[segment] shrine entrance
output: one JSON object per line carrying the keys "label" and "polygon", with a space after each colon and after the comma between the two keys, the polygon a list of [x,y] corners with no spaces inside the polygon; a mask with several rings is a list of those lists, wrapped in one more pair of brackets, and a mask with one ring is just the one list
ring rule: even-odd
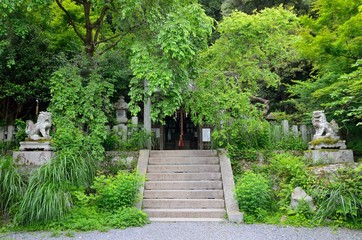
{"label": "shrine entrance", "polygon": [[199,127],[194,125],[189,115],[185,114],[185,112],[180,109],[174,117],[167,117],[165,120],[166,124],[163,128],[163,139],[160,140],[164,142],[164,150],[190,149],[199,149]]}

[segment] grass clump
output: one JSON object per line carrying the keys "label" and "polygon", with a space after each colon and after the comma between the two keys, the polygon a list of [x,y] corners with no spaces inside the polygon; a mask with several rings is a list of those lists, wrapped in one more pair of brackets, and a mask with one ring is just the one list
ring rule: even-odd
{"label": "grass clump", "polygon": [[16,208],[17,204],[23,195],[25,191],[26,184],[19,172],[13,161],[11,157],[0,156],[0,211],[10,212],[11,208]]}

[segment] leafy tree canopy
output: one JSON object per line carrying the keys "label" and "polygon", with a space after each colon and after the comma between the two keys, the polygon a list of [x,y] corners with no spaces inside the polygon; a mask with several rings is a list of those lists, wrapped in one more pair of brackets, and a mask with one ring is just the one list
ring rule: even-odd
{"label": "leafy tree canopy", "polygon": [[[140,111],[139,103],[144,101],[145,98],[151,97],[152,107],[152,120],[162,120],[166,116],[172,115],[180,106],[183,100],[183,93],[187,90],[188,84],[195,72],[195,57],[200,50],[207,47],[207,37],[211,34],[211,30],[213,22],[204,12],[200,5],[186,1],[162,1],[152,6],[142,14],[146,23],[134,37],[131,45],[132,51],[130,66],[134,75],[130,85],[131,111],[135,114]],[[145,79],[148,83],[148,89],[145,93],[143,85]]]}
{"label": "leafy tree canopy", "polygon": [[259,11],[265,8],[276,7],[280,5],[282,5],[286,7],[292,7],[297,13],[302,14],[306,13],[309,9],[310,4],[315,0],[258,0],[225,0],[222,5],[221,8],[223,14],[226,15],[230,14],[232,11],[237,10],[245,12],[249,14],[252,14],[255,10]]}
{"label": "leafy tree canopy", "polygon": [[198,62],[199,74],[196,80],[194,89],[190,94],[188,105],[194,119],[197,123],[207,123],[217,125],[221,123],[228,125],[228,123],[237,124],[234,120],[249,117],[260,119],[261,115],[251,104],[251,99],[257,98],[261,86],[271,87],[279,85],[280,79],[276,71],[285,67],[289,62],[293,61],[298,57],[292,45],[296,39],[295,32],[298,27],[298,18],[291,12],[281,8],[265,9],[252,15],[240,12],[234,12],[229,17],[225,17],[218,27],[221,36],[214,44],[201,54]]}
{"label": "leafy tree canopy", "polygon": [[302,56],[311,60],[314,66],[315,74],[307,81],[297,81],[298,84],[290,87],[290,91],[296,99],[290,100],[295,103],[300,112],[309,113],[318,108],[325,108],[329,113],[333,113],[339,120],[350,121],[354,123],[361,123],[362,112],[361,103],[362,99],[361,94],[362,90],[361,77],[362,35],[362,0],[357,0],[335,1],[317,0],[313,6],[313,15],[317,16],[316,18],[307,16],[302,18],[304,29],[301,34],[302,38],[298,45]]}
{"label": "leafy tree canopy", "polygon": [[50,47],[50,40],[46,32],[47,28],[39,13],[30,13],[26,11],[26,6],[20,5],[5,15],[5,10],[0,17],[0,115],[0,119],[4,120],[4,123],[10,123],[13,119],[25,117],[36,103],[36,98],[42,104],[48,102],[50,98],[48,80],[50,75],[54,70],[62,59],[62,55],[55,55]]}

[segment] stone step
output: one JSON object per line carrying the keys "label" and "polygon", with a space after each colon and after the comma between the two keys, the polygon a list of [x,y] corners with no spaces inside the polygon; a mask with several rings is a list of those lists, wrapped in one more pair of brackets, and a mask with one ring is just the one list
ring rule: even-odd
{"label": "stone step", "polygon": [[217,151],[215,150],[159,150],[155,151],[150,151],[150,157],[193,157],[211,156],[217,156]]}
{"label": "stone step", "polygon": [[149,165],[147,171],[147,172],[152,173],[183,173],[202,172],[220,172],[220,166],[218,165]]}
{"label": "stone step", "polygon": [[146,176],[149,181],[194,181],[198,180],[200,181],[217,180],[221,180],[221,173],[214,172],[216,173],[147,173]]}
{"label": "stone step", "polygon": [[188,209],[195,208],[201,209],[205,208],[209,209],[210,208],[224,208],[224,200],[222,199],[144,199],[143,202],[143,208],[171,208],[175,209],[180,208],[190,208]]}
{"label": "stone step", "polygon": [[148,219],[152,222],[227,222],[227,221],[224,217],[222,218],[167,218],[161,217],[163,218],[150,218]]}
{"label": "stone step", "polygon": [[164,190],[168,189],[175,190],[198,190],[202,189],[207,190],[209,189],[220,190],[222,189],[222,181],[147,181],[145,184],[145,189],[154,190]]}
{"label": "stone step", "polygon": [[223,209],[146,209],[148,208],[142,210],[148,214],[150,218],[224,218],[226,211]]}
{"label": "stone step", "polygon": [[219,164],[219,160],[218,157],[150,157],[148,163],[150,165],[196,165]]}
{"label": "stone step", "polygon": [[144,190],[144,199],[223,199],[224,193],[223,195],[223,190],[146,190],[148,189]]}

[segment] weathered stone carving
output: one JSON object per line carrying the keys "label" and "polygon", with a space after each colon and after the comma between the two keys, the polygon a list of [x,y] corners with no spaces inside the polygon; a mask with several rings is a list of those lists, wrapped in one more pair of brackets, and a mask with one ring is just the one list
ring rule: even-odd
{"label": "weathered stone carving", "polygon": [[309,144],[309,149],[313,149],[317,150],[322,149],[346,149],[346,146],[345,141],[340,140],[340,138],[337,134],[338,130],[338,126],[336,122],[333,120],[329,123],[326,119],[326,117],[324,113],[324,111],[320,110],[313,112],[313,116],[312,123],[315,129],[315,135],[314,133],[313,139]]}
{"label": "weathered stone carving", "polygon": [[40,112],[36,123],[32,122],[34,121],[28,120],[26,122],[26,127],[25,131],[28,136],[28,138],[32,140],[49,139],[51,138],[49,134],[50,129],[52,124],[51,116],[51,112]]}
{"label": "weathered stone carving", "polygon": [[313,117],[312,122],[313,126],[315,129],[315,133],[313,137],[313,141],[314,140],[322,138],[330,138],[334,139],[339,140],[339,136],[337,136],[338,126],[337,124],[333,119],[330,124],[326,119],[326,117],[324,113],[324,111],[320,110],[313,112]]}

